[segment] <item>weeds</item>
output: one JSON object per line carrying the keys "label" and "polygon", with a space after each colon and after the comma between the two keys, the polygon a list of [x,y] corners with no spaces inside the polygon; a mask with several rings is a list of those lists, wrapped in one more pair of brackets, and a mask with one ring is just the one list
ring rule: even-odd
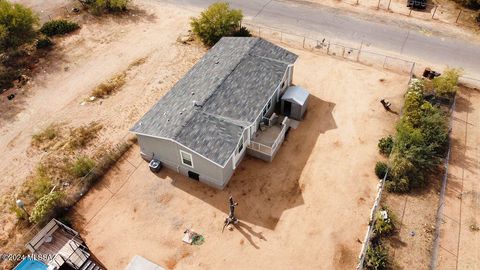
{"label": "weeds", "polygon": [[103,98],[113,93],[123,86],[125,84],[126,80],[126,72],[121,72],[123,73],[117,74],[105,82],[100,84],[91,92],[91,96],[98,98]]}
{"label": "weeds", "polygon": [[81,126],[70,130],[69,137],[65,145],[69,150],[75,150],[84,147],[91,141],[97,137],[98,133],[104,126],[99,123],[93,122],[89,124]]}
{"label": "weeds", "polygon": [[70,164],[70,166],[69,170],[72,175],[78,178],[86,176],[93,168],[95,165],[95,161],[87,157],[79,157],[76,161]]}
{"label": "weeds", "polygon": [[48,126],[43,130],[37,133],[32,136],[31,145],[36,147],[40,147],[42,145],[46,143],[48,147],[48,142],[50,142],[59,136],[60,129],[58,125],[52,124]]}

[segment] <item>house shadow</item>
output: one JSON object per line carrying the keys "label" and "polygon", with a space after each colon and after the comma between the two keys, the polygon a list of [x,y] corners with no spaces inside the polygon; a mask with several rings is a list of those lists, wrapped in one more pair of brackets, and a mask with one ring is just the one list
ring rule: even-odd
{"label": "house shadow", "polygon": [[[304,201],[302,196],[303,188],[301,175],[320,135],[337,127],[332,115],[335,104],[319,99],[311,94],[307,112],[297,129],[291,129],[277,154],[271,163],[246,155],[236,170],[229,183],[224,190],[218,190],[192,180],[171,170],[165,169],[156,176],[163,179],[168,177],[172,179],[172,185],[200,199],[225,213],[225,218],[228,214],[228,199],[231,195],[238,204],[236,215],[239,220],[270,229],[274,229],[285,210],[302,205]],[[252,234],[252,230],[243,226],[247,233]],[[223,224],[223,216],[219,222]]]}

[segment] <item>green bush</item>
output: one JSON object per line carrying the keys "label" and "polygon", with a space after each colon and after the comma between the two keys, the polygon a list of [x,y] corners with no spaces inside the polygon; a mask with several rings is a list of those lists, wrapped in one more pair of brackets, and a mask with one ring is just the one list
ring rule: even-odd
{"label": "green bush", "polygon": [[388,269],[390,265],[388,254],[388,250],[380,244],[375,246],[370,245],[368,248],[366,253],[365,264],[366,269],[371,270],[381,270]]}
{"label": "green bush", "polygon": [[386,185],[387,190],[395,192],[406,192],[413,188],[424,185],[427,173],[430,173],[436,170],[445,154],[448,147],[448,129],[447,116],[437,107],[423,100],[423,92],[424,88],[423,81],[417,80],[413,80],[406,94],[403,114],[396,127],[397,134],[394,140],[394,145],[390,154],[390,160],[391,170],[389,175],[391,179]]}
{"label": "green bush", "polygon": [[375,168],[375,173],[379,179],[383,179],[384,178],[386,173],[387,173],[388,167],[387,163],[381,162],[380,161],[376,163]]}
{"label": "green bush", "polygon": [[63,35],[79,29],[80,27],[77,23],[68,21],[66,20],[61,19],[59,20],[52,20],[48,22],[47,22],[41,27],[40,32],[44,34],[49,37],[57,35]]}
{"label": "green bush", "polygon": [[53,187],[52,181],[47,177],[45,176],[41,176],[37,175],[32,181],[33,181],[33,185],[32,192],[35,199],[37,200],[42,197],[49,193]]}
{"label": "green bush", "polygon": [[233,32],[233,36],[236,37],[250,37],[252,36],[250,32],[246,27],[243,26],[241,27],[237,30]]}
{"label": "green bush", "polygon": [[59,192],[52,192],[42,197],[36,202],[34,207],[32,210],[30,217],[30,221],[34,223],[40,223],[44,221],[48,218],[52,217],[59,203],[63,196],[63,194]]}
{"label": "green bush", "polygon": [[218,2],[209,6],[206,10],[202,12],[198,18],[192,18],[190,23],[193,32],[205,45],[212,46],[224,36],[232,36],[237,31],[245,32],[244,30],[240,30],[240,23],[243,17],[242,11],[240,10],[230,9],[229,4],[225,2]]}
{"label": "green bush", "polygon": [[2,49],[17,48],[23,44],[31,42],[36,36],[35,26],[38,24],[39,20],[38,16],[30,9],[20,4],[14,4],[8,1],[2,0],[0,2],[0,46]]}
{"label": "green bush", "polygon": [[[392,212],[387,208],[383,207],[381,210],[377,211],[375,218],[374,230],[375,234],[382,236],[386,236],[391,234],[394,231],[395,227],[394,221],[395,219]],[[382,211],[386,211],[387,215],[387,217],[385,220],[382,214]]]}
{"label": "green bush", "polygon": [[42,38],[37,41],[36,46],[37,49],[44,49],[49,48],[53,46],[53,42],[48,38]]}
{"label": "green bush", "polygon": [[387,156],[390,155],[391,152],[394,144],[393,139],[391,135],[387,136],[389,137],[385,137],[380,139],[378,144],[379,150],[380,153]]}
{"label": "green bush", "polygon": [[457,69],[446,69],[442,75],[433,79],[433,84],[434,90],[436,95],[442,97],[453,97],[458,89],[458,81],[461,74],[461,70]]}
{"label": "green bush", "polygon": [[70,165],[70,171],[72,175],[79,178],[85,176],[93,169],[95,165],[95,161],[87,157],[80,157]]}

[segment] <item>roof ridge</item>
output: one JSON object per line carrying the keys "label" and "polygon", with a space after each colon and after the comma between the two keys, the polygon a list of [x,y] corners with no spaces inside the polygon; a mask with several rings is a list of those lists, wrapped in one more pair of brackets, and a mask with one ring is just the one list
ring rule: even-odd
{"label": "roof ridge", "polygon": [[[255,47],[260,40],[260,38],[256,37],[252,39],[256,40],[255,41],[249,49],[243,55],[240,59],[230,71],[227,75],[223,77],[219,84],[217,85],[202,102],[201,107],[207,103],[209,99],[211,99],[213,95],[214,96],[217,91],[229,77],[230,77],[240,64],[242,62],[243,62],[246,57],[246,56],[250,55],[250,51]],[[207,113],[204,110],[200,111],[209,115],[214,116],[213,114]],[[220,118],[223,116],[217,115],[214,117]],[[193,116],[192,116],[186,121],[190,120]]]}

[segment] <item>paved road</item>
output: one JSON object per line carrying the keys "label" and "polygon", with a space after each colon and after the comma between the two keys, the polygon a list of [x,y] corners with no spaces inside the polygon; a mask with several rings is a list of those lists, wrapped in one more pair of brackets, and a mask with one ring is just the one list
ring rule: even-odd
{"label": "paved road", "polygon": [[[422,60],[427,63],[443,66],[463,67],[467,76],[480,78],[480,46],[461,39],[444,36],[430,36],[418,31],[409,29],[392,23],[375,20],[367,20],[344,11],[318,5],[307,4],[293,0],[280,1],[270,0],[229,0],[233,7],[242,9],[247,19],[266,26],[276,27],[301,34],[322,39],[324,38],[340,40],[349,44],[359,44],[363,42],[370,45],[369,51],[388,51],[392,53],[401,55],[403,59],[414,60]],[[216,1],[210,0],[154,0],[160,2],[164,1],[199,8],[203,8]]]}

